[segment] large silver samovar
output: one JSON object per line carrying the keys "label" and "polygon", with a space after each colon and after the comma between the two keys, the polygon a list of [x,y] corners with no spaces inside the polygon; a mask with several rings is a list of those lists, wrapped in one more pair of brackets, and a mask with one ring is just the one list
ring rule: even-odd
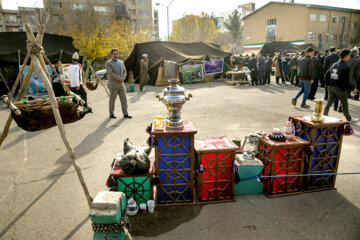
{"label": "large silver samovar", "polygon": [[159,95],[155,96],[161,101],[164,103],[168,110],[168,116],[166,120],[166,126],[168,129],[177,130],[182,130],[183,128],[183,122],[181,118],[181,106],[193,96],[190,93],[187,98],[184,93],[185,93],[186,89],[176,84],[180,83],[179,79],[171,79],[167,81],[171,84],[171,85],[163,89],[164,95],[165,96],[161,97]]}

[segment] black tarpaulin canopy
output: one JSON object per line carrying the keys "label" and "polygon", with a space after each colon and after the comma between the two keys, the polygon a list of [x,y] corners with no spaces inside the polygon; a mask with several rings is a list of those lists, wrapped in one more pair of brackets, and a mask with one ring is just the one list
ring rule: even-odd
{"label": "black tarpaulin canopy", "polygon": [[[18,50],[20,50],[21,60],[22,62],[25,57],[27,53],[26,46],[26,41],[27,37],[25,32],[0,32],[0,65],[4,66],[9,65],[17,65],[19,61],[18,56]],[[73,40],[71,37],[63,36],[52,34],[45,33],[43,41],[43,46],[45,50],[45,53],[51,61],[56,58],[60,58],[60,54],[62,51],[61,58],[63,62],[71,62],[71,58],[73,53],[78,50],[73,46]]]}
{"label": "black tarpaulin canopy", "polygon": [[273,42],[265,44],[262,48],[260,52],[262,55],[263,56],[267,56],[265,55],[269,54],[274,57],[274,53],[279,52],[283,52],[294,53],[302,50],[299,48],[300,47],[296,45],[288,42],[284,42],[276,41],[277,42]]}
{"label": "black tarpaulin canopy", "polygon": [[148,84],[151,85],[155,85],[157,78],[158,73],[158,69],[160,65],[162,60],[174,61],[179,64],[188,62],[192,60],[212,60],[224,58],[225,62],[229,62],[229,60],[231,53],[221,51],[219,46],[214,44],[210,44],[201,42],[187,43],[171,42],[164,42],[156,41],[154,42],[150,42],[135,44],[134,48],[130,56],[126,59],[125,64],[127,71],[132,71],[137,82],[140,80],[138,79],[140,72],[140,64],[141,58],[144,53],[148,54],[149,62],[149,69],[148,73],[150,77]]}

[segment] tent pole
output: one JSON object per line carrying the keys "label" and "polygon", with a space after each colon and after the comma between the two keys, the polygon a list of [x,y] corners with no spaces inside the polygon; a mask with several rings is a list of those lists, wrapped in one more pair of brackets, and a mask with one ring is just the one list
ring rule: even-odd
{"label": "tent pole", "polygon": [[60,53],[59,60],[62,61],[62,59],[63,49],[60,49]]}
{"label": "tent pole", "polygon": [[20,69],[21,63],[21,57],[20,53],[21,53],[20,49],[18,49],[18,64]]}
{"label": "tent pole", "polygon": [[[57,101],[50,82],[48,76],[44,71],[44,58],[41,62],[37,57],[42,55],[39,51],[35,54],[32,52],[31,57],[35,67],[40,77],[45,84],[48,92],[51,103],[52,108],[59,132],[66,147],[70,158],[75,169],[78,177],[81,184],[89,206],[91,208],[92,198],[90,195],[79,166],[76,160],[75,154],[73,149],[67,137],[66,131],[64,127],[58,107],[58,103]],[[25,24],[26,31],[28,32],[29,39],[33,44],[37,44],[31,28],[29,24]]]}

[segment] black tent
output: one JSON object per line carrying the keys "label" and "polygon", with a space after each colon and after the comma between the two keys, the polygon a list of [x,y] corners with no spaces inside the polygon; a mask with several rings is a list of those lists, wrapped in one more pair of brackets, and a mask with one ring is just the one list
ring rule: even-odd
{"label": "black tent", "polygon": [[[22,63],[27,53],[26,47],[26,43],[27,37],[25,32],[0,32],[0,70],[3,77],[7,79],[7,82],[10,89],[12,84],[12,83],[16,77],[18,71],[19,59],[19,50],[20,52],[20,63]],[[71,62],[71,58],[73,53],[78,50],[73,46],[73,39],[70,37],[53,34],[44,33],[43,46],[46,54],[51,61],[61,58],[62,62]],[[0,78],[0,94],[4,94],[8,91],[3,82],[2,76]]]}
{"label": "black tent", "polygon": [[[26,42],[27,38],[25,32],[0,32],[0,66],[11,65],[18,64],[18,50],[20,50],[21,62],[25,57],[27,53],[26,46]],[[70,37],[53,34],[44,33],[43,46],[46,54],[51,61],[56,58],[60,58],[60,54],[62,51],[61,58],[63,62],[71,62],[71,57],[74,52],[78,50],[72,45],[73,39]]]}
{"label": "black tent", "polygon": [[212,60],[222,58],[224,58],[225,62],[229,63],[229,59],[231,55],[231,53],[224,52],[220,50],[219,46],[213,44],[209,44],[201,42],[188,43],[170,42],[164,42],[157,41],[153,42],[150,42],[135,44],[134,48],[132,52],[125,62],[126,70],[134,72],[134,78],[137,79],[140,73],[140,64],[141,58],[144,53],[148,54],[149,58],[149,71],[148,71],[150,78],[148,84],[155,85],[157,78],[158,73],[158,69],[162,61],[162,60],[166,60],[173,61],[177,63],[186,63],[192,60]]}
{"label": "black tent", "polygon": [[260,52],[263,56],[267,56],[265,55],[269,54],[274,57],[274,53],[279,52],[285,52],[292,53],[296,52],[301,51],[301,48],[297,45],[287,42],[283,42],[277,41],[279,42],[273,42],[265,44],[262,48]]}

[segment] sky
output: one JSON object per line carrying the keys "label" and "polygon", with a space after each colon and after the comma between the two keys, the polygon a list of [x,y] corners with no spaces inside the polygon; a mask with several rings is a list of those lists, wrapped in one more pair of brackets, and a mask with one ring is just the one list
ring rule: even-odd
{"label": "sky", "polygon": [[[173,0],[173,1],[169,8],[170,30],[171,33],[171,22],[184,16],[184,15],[191,14],[197,15],[204,11],[210,15],[213,11],[217,16],[221,13],[234,10],[238,5],[250,2],[255,2],[255,9],[259,8],[269,2],[269,0],[198,0]],[[356,9],[360,9],[360,0],[295,0],[295,3],[302,3],[313,4]],[[161,39],[167,37],[167,13],[166,9],[163,5],[167,5],[172,1],[170,0],[152,0],[153,5],[153,9],[158,9],[159,13],[159,30]],[[42,0],[0,0],[4,9],[17,9],[17,6],[34,7],[43,7],[43,3]],[[157,2],[163,4],[159,6],[156,6]],[[283,2],[283,0],[272,0],[274,1]],[[286,0],[288,3],[290,0]]]}

